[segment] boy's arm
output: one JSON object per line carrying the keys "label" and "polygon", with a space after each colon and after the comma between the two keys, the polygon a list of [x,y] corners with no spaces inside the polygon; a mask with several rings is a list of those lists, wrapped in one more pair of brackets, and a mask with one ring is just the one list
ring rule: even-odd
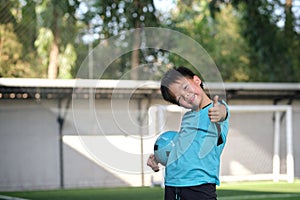
{"label": "boy's arm", "polygon": [[210,108],[208,114],[211,121],[212,122],[220,122],[226,120],[227,116],[228,115],[226,106],[223,104],[219,104],[219,97],[217,96],[215,96],[213,100],[213,107]]}

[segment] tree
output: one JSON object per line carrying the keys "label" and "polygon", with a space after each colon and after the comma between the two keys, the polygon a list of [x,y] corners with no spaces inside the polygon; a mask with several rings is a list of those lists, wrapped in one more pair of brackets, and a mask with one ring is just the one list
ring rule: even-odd
{"label": "tree", "polygon": [[[205,49],[215,62],[220,71],[224,81],[249,81],[249,63],[248,46],[241,34],[240,23],[241,18],[238,12],[229,4],[222,4],[217,7],[213,4],[215,1],[208,2],[199,0],[195,1],[181,1],[177,3],[177,10],[173,13],[172,18],[173,24],[175,29],[188,35],[197,41]],[[190,65],[186,61],[181,59],[176,56],[172,56],[171,60],[176,66],[181,65]]]}
{"label": "tree", "polygon": [[19,0],[13,0],[9,1],[0,1],[0,20],[2,43],[2,50],[1,54],[2,56],[1,61],[6,61],[0,65],[1,69],[1,76],[6,77],[36,77],[43,76],[41,68],[35,67],[36,58],[35,49],[33,44],[36,37],[36,27],[34,9],[34,1],[24,2],[23,0],[22,4]]}
{"label": "tree", "polygon": [[25,62],[20,59],[22,56],[22,50],[23,46],[22,45],[18,40],[17,36],[14,32],[13,27],[14,26],[10,23],[6,24],[0,24],[0,73],[0,77],[28,77],[32,72],[29,67],[29,63]]}
{"label": "tree", "polygon": [[71,67],[75,64],[76,58],[76,54],[75,49],[73,44],[76,36],[76,32],[77,32],[75,27],[76,23],[75,14],[76,9],[79,3],[75,0],[70,3],[70,1],[50,0],[42,0],[37,6],[37,17],[41,19],[38,23],[39,32],[38,37],[35,43],[39,55],[42,60],[44,65],[48,65],[48,78],[53,79],[57,78],[60,72],[65,74],[60,76],[66,78],[71,77]]}
{"label": "tree", "polygon": [[[288,0],[283,4],[279,1],[266,1],[268,0],[258,1],[236,0],[232,2],[242,14],[243,22],[243,34],[251,48],[250,64],[252,73],[251,74],[250,80],[255,81],[287,82],[294,82],[299,80],[299,58],[300,60],[299,51],[300,53],[299,44],[299,34],[296,30],[295,16],[292,12],[292,1]],[[275,10],[280,11],[285,10],[279,14],[276,14]],[[280,21],[284,21],[283,28],[279,23]]]}
{"label": "tree", "polygon": [[[189,36],[195,40],[201,45],[202,45],[205,50],[209,52],[214,48],[214,41],[210,39],[214,34],[215,30],[214,24],[212,23],[212,19],[209,12],[209,4],[205,1],[198,0],[194,1],[191,0],[187,1],[177,1],[177,9],[173,12],[171,16],[172,24],[171,28],[176,30]],[[171,55],[170,59],[174,64],[176,66],[184,65],[189,66],[190,64],[176,55]],[[180,44],[183,45],[185,44]]]}
{"label": "tree", "polygon": [[211,54],[219,68],[222,75],[223,79],[227,81],[234,82],[249,81],[251,72],[249,64],[250,63],[249,56],[249,47],[244,39],[241,34],[241,28],[239,24],[241,19],[240,14],[229,4],[225,4],[220,7],[219,12],[214,14],[215,20],[215,28],[216,32],[213,38],[215,44],[214,48],[211,53]]}
{"label": "tree", "polygon": [[141,63],[145,61],[140,51],[141,43],[141,32],[143,27],[152,26],[158,27],[159,23],[157,18],[156,18],[154,5],[153,0],[147,0],[143,1],[139,0],[115,0],[113,1],[85,1],[86,7],[88,7],[88,11],[84,15],[83,20],[87,24],[86,27],[93,27],[93,32],[99,35],[99,39],[102,40],[106,39],[112,36],[121,35],[123,30],[135,29],[134,35],[135,39],[133,41],[133,49],[132,53],[125,55],[110,66],[113,70],[108,70],[109,74],[104,74],[104,77],[117,78],[118,74],[123,74],[124,71],[129,68],[131,69],[131,79],[138,79],[138,75],[137,72],[134,68],[138,67]]}
{"label": "tree", "polygon": [[77,0],[70,1],[44,0],[39,1],[27,0],[13,0],[9,1],[0,1],[0,6],[1,10],[0,15],[0,24],[11,24],[14,32],[18,39],[17,42],[20,43],[22,51],[18,57],[20,63],[30,63],[27,70],[27,71],[35,72],[28,75],[31,77],[47,77],[47,67],[49,72],[49,78],[56,78],[58,74],[62,78],[70,78],[70,69],[74,66],[76,59],[76,53],[73,45],[77,33],[74,14],[78,4]]}

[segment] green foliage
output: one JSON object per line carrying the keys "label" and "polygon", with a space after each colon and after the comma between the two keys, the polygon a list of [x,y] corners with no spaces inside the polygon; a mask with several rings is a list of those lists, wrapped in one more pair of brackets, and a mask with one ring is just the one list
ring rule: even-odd
{"label": "green foliage", "polygon": [[100,35],[101,38],[107,38],[114,35],[120,34],[124,30],[125,30],[150,26],[159,26],[158,21],[155,15],[155,8],[153,0],[133,0],[120,0],[110,1],[104,0],[106,1],[90,1],[88,4],[90,8],[86,15],[88,17],[84,18],[89,21],[87,23],[93,20],[98,20],[97,23],[94,23],[94,26],[102,29]]}
{"label": "green foliage", "polygon": [[72,65],[73,67],[76,62],[77,56],[75,49],[72,44],[67,44],[63,50],[61,52],[59,61],[60,65],[59,78],[67,79],[72,77],[71,73]]}
{"label": "green foliage", "polygon": [[[239,27],[240,18],[239,14],[229,5],[223,4],[213,16],[211,14],[211,7],[210,3],[199,0],[197,1],[186,1],[178,2],[178,11],[173,14],[172,19],[174,19],[175,28],[180,31],[188,35],[197,41],[205,49],[215,62],[219,69],[224,80],[227,81],[248,81],[250,74],[249,66],[248,47],[240,33],[240,25]],[[186,61],[178,59],[177,57],[171,57],[171,60],[176,66],[181,65],[189,65]],[[199,66],[203,65],[199,62]]]}
{"label": "green foliage", "polygon": [[216,32],[213,38],[215,44],[214,48],[211,52],[212,56],[217,64],[222,74],[224,80],[234,82],[249,81],[251,72],[250,69],[249,48],[244,38],[240,34],[241,30],[239,24],[241,19],[239,13],[236,12],[231,5],[223,5],[220,9],[218,13],[215,14],[215,28]]}
{"label": "green foliage", "polygon": [[[159,26],[159,22],[155,14],[155,8],[153,0],[118,0],[114,1],[85,1],[85,3],[88,8],[87,12],[83,16],[83,20],[87,25],[89,29],[87,32],[91,32],[95,34],[99,34],[99,41],[103,40],[120,34],[120,39],[116,45],[136,45],[140,47],[142,41],[133,41],[133,44],[125,44],[128,42],[122,40],[122,31],[126,31],[132,29],[137,29],[145,27],[155,27]],[[134,64],[132,52],[124,55],[109,66],[109,68],[102,77],[104,78],[119,78],[133,67]],[[148,64],[147,56],[143,50],[137,50],[138,53],[135,56],[135,60],[139,61],[139,65]],[[155,50],[147,50],[147,54],[154,56],[157,60],[157,55]]]}
{"label": "green foliage", "polygon": [[[289,7],[276,1],[256,1],[238,0],[232,1],[233,7],[226,1],[219,1],[215,0],[208,2],[197,0],[189,1],[180,1],[177,5],[177,12],[172,16],[174,27],[178,30],[192,37],[204,47],[212,57],[218,66],[225,81],[251,81],[258,82],[262,81],[277,82],[298,82],[300,78],[300,64],[299,25],[296,32],[297,25],[295,16],[292,12],[291,5]],[[280,9],[285,10],[286,19],[275,13]],[[286,21],[283,28],[278,25],[279,20]],[[175,63],[179,62],[175,59],[171,59]]]}
{"label": "green foliage", "polygon": [[[242,15],[242,25],[243,34],[246,39],[251,50],[250,55],[250,59],[251,73],[250,80],[253,81],[287,82],[298,82],[300,77],[299,70],[299,62],[300,58],[299,53],[300,52],[299,41],[300,33],[295,31],[296,25],[291,17],[290,21],[281,16],[290,16],[292,13],[279,16],[275,15],[275,8],[278,10],[286,10],[285,5],[275,1],[271,2],[266,0],[260,1],[242,1],[233,1],[239,11]],[[281,27],[276,23],[280,20],[285,21],[284,27]]]}
{"label": "green foliage", "polygon": [[[57,45],[59,54],[53,57],[59,68],[58,78],[74,78],[81,64],[88,54],[88,46],[93,47],[105,39],[122,33],[122,31],[137,28],[162,26],[176,30],[189,36],[198,42],[209,54],[218,66],[224,81],[258,81],[281,82],[300,82],[300,38],[299,15],[296,15],[292,5],[293,1],[273,1],[265,0],[259,1],[237,0],[230,1],[220,0],[205,1],[199,0],[192,0],[176,1],[176,8],[169,15],[158,13],[152,0],[117,0],[113,1],[81,0],[42,0],[38,1],[28,0],[12,0],[8,1],[0,1],[0,23],[2,32],[1,55],[1,76],[8,77],[47,77],[47,69],[50,62],[51,47]],[[157,64],[169,67],[183,65],[191,67],[189,63],[178,55],[174,55],[159,49],[140,49],[136,60],[157,77],[163,72]],[[104,78],[119,78],[128,72],[133,64],[132,55],[129,53],[114,61],[105,74]],[[118,45],[124,45],[124,41],[120,40]]]}
{"label": "green foliage", "polygon": [[9,23],[10,24],[1,25],[0,23],[0,77],[27,77],[29,76],[31,72],[29,68],[29,63],[27,63],[21,60],[22,54],[22,49],[23,47],[21,43],[19,42],[17,37],[13,30],[13,25]]}
{"label": "green foliage", "polygon": [[[213,48],[213,44],[210,39],[214,28],[211,23],[210,12],[209,14],[208,3],[205,1],[198,0],[196,1],[182,1],[178,2],[177,6],[177,10],[173,12],[171,17],[173,26],[173,30],[174,29],[189,36],[198,42],[205,50],[209,52]],[[170,55],[170,61],[176,66],[184,65],[192,67],[188,62],[175,55]],[[180,46],[185,46],[185,44],[177,44]],[[198,64],[201,65],[201,63]]]}
{"label": "green foliage", "polygon": [[39,56],[41,60],[41,64],[45,67],[46,67],[49,61],[49,54],[50,48],[54,38],[52,31],[49,29],[43,27],[39,29],[39,31],[38,36],[34,44],[35,44],[38,56]]}
{"label": "green foliage", "polygon": [[[38,67],[37,58],[35,51],[34,44],[36,30],[34,6],[36,2],[29,1],[25,4],[21,4],[21,1],[17,0],[12,0],[10,1],[0,1],[0,26],[5,27],[4,29],[6,33],[4,35],[6,44],[6,48],[9,48],[13,53],[18,54],[18,58],[16,61],[15,57],[8,60],[0,65],[1,71],[1,76],[6,77],[43,77],[44,73],[42,68]],[[18,44],[18,48],[15,47],[17,43]]]}
{"label": "green foliage", "polygon": [[[70,4],[70,1],[60,1],[43,0],[36,4],[37,26],[39,30],[37,37],[34,43],[37,50],[37,52],[40,62],[42,68],[49,68],[48,71],[49,72],[53,70],[56,71],[56,69],[49,69],[58,67],[59,72],[58,77],[61,78],[72,78],[71,70],[75,66],[77,55],[73,44],[76,37],[77,32],[76,25],[76,21],[74,17],[76,9],[78,5],[78,1],[72,1],[73,4]],[[54,45],[58,45],[58,53],[52,48]],[[53,57],[49,56],[53,54]]]}

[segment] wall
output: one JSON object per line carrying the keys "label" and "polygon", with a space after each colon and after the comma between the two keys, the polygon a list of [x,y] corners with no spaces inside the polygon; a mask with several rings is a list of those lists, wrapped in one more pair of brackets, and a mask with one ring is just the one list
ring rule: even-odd
{"label": "wall", "polygon": [[[63,179],[65,188],[90,187],[140,186],[144,181],[144,185],[150,185],[153,178],[160,179],[163,172],[153,173],[146,165],[147,155],[151,152],[156,136],[148,133],[148,121],[148,117],[147,104],[149,103],[146,99],[141,102],[141,110],[139,110],[138,102],[134,100],[128,101],[118,100],[114,102],[107,100],[95,100],[95,102],[80,100],[72,102],[66,113],[66,119],[63,130],[64,137],[63,154]],[[60,188],[59,129],[57,118],[60,112],[64,116],[64,109],[58,110],[58,100],[7,100],[1,99],[0,104],[0,191],[44,189]],[[273,149],[273,113],[236,114],[232,113],[228,142],[222,157],[222,175],[236,175],[255,172],[263,173],[270,171]],[[300,141],[299,131],[300,109],[300,101],[293,101],[293,127],[294,141]],[[180,122],[181,113],[166,113],[165,129],[178,129]],[[300,178],[300,147],[294,142],[295,175]],[[238,105],[260,104],[271,105],[273,101],[231,100],[229,105]],[[283,119],[281,137],[281,143],[282,173],[285,169],[285,132]],[[143,149],[144,157],[140,157],[141,147],[140,133],[144,134]],[[151,105],[165,104],[159,100],[152,100]],[[62,108],[67,104],[64,100]]]}
{"label": "wall", "polygon": [[31,189],[35,188],[39,189],[44,188],[56,188],[59,181],[58,146],[58,139],[56,117],[52,110],[46,109],[40,104],[34,102],[18,100],[17,101],[1,100],[0,103],[0,122],[1,126],[0,133],[0,190],[14,190]]}

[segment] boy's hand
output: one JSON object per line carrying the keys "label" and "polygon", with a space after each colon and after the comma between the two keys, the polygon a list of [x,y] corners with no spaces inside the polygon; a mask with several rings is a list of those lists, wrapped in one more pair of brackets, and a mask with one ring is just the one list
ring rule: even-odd
{"label": "boy's hand", "polygon": [[216,95],[213,99],[213,107],[210,108],[208,114],[211,121],[212,122],[219,122],[224,120],[226,116],[227,113],[225,105],[221,104],[220,105],[218,101],[219,99],[218,95],[217,97]]}
{"label": "boy's hand", "polygon": [[150,154],[149,159],[148,157],[147,165],[152,168],[152,169],[154,172],[158,172],[159,170],[158,162],[156,160],[154,154]]}

